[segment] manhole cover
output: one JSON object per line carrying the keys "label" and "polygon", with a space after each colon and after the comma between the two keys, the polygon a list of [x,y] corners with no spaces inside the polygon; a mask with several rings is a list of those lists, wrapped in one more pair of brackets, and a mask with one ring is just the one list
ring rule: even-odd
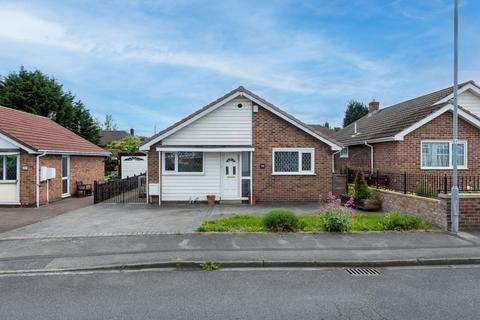
{"label": "manhole cover", "polygon": [[344,270],[350,275],[353,276],[376,276],[380,275],[380,273],[377,269],[369,268],[348,268]]}

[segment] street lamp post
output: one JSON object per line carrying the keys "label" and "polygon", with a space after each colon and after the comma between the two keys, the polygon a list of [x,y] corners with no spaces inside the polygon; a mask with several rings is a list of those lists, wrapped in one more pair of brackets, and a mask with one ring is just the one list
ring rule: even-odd
{"label": "street lamp post", "polygon": [[458,140],[458,0],[454,0],[454,88],[453,111],[453,136],[452,157],[453,165],[451,199],[451,231],[458,234],[459,222],[459,199],[458,176],[457,150]]}

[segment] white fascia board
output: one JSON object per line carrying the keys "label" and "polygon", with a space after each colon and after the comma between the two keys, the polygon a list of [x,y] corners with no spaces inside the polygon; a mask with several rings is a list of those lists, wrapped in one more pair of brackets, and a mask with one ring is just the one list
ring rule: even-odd
{"label": "white fascia board", "polygon": [[58,150],[40,150],[38,151],[47,154],[67,155],[71,155],[88,156],[109,156],[112,154],[109,152],[82,152],[76,151]]}
{"label": "white fascia board", "polygon": [[217,109],[221,106],[238,97],[244,94],[241,92],[237,92],[224,99],[188,120],[182,123],[161,135],[150,141],[140,146],[140,151],[148,151],[152,145],[162,140],[176,132],[192,123],[213,111]]}
{"label": "white fascia board", "polygon": [[[475,85],[471,83],[469,83],[458,90],[458,95],[468,90],[472,91],[475,94],[480,97],[480,89]],[[436,105],[446,103],[453,99],[454,98],[454,94],[452,93],[446,97],[434,103],[433,105]]]}
{"label": "white fascia board", "polygon": [[0,138],[1,138],[7,141],[20,149],[25,150],[27,153],[32,154],[37,154],[38,152],[30,148],[29,148],[22,144],[12,139],[4,134],[0,133]]}
{"label": "white fascia board", "polygon": [[219,148],[197,147],[175,147],[171,148],[167,147],[158,147],[157,146],[156,151],[171,152],[191,152],[195,151],[202,152],[239,152],[254,151],[254,148],[250,147],[244,148],[239,147],[239,148],[234,147],[228,148]]}
{"label": "white fascia board", "polygon": [[332,150],[337,151],[341,150],[342,146],[338,145],[319,135],[313,131],[297,122],[293,120],[279,112],[267,105],[255,98],[245,93],[243,95],[254,102],[263,107],[274,114],[305,132],[320,140],[330,146]]}

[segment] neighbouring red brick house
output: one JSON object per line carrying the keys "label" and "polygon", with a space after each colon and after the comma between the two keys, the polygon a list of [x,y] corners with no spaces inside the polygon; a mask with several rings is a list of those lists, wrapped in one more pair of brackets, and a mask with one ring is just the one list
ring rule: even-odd
{"label": "neighbouring red brick house", "polygon": [[148,153],[148,194],[151,202],[174,201],[206,201],[208,195],[214,195],[217,201],[247,201],[254,198],[259,201],[320,201],[332,188],[333,154],[341,150],[341,145],[323,133],[302,122],[243,87],[239,87],[155,135],[145,142],[139,149]]}
{"label": "neighbouring red brick house", "polygon": [[85,184],[103,180],[104,174],[104,158],[110,153],[84,139],[58,124],[48,118],[0,106],[0,205],[38,205],[68,197],[76,193],[76,182],[82,180]]}
{"label": "neighbouring red brick house", "polygon": [[[334,134],[334,138],[345,146],[341,152],[335,155],[335,167],[337,171],[348,166],[354,168],[368,171],[421,173],[450,175],[452,168],[453,87],[444,89],[396,104],[386,108],[379,109],[379,103],[373,100],[369,105],[369,114]],[[480,88],[472,80],[459,85],[459,154],[458,165],[460,174],[469,175],[480,175]]]}

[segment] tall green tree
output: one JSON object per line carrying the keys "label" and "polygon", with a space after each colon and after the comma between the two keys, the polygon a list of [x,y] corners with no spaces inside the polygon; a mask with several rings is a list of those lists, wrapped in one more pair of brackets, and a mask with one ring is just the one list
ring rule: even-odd
{"label": "tall green tree", "polygon": [[347,107],[343,121],[343,127],[345,127],[361,118],[366,115],[368,114],[368,107],[364,104],[358,101],[352,100],[348,103]]}
{"label": "tall green tree", "polygon": [[115,123],[111,114],[106,114],[103,126],[103,130],[111,131],[118,130],[118,127],[116,123]]}
{"label": "tall green tree", "polygon": [[0,105],[48,117],[63,126],[90,141],[97,144],[100,140],[99,127],[90,113],[81,100],[76,100],[74,95],[70,92],[63,89],[63,87],[55,78],[47,76],[38,70],[33,71],[29,71],[21,67],[19,73],[11,73],[4,77],[0,77]]}

